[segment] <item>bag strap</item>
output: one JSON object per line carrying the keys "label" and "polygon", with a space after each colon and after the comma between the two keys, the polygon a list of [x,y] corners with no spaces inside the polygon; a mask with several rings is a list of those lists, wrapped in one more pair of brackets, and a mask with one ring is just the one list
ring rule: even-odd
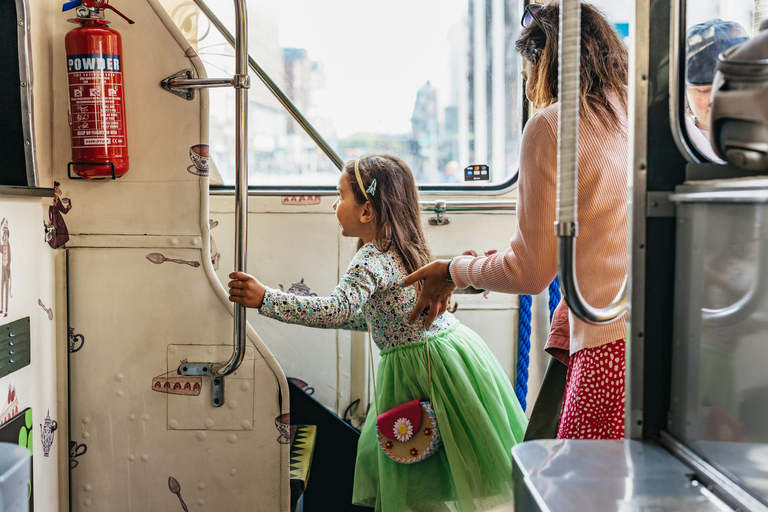
{"label": "bag strap", "polygon": [[[376,380],[373,367],[372,344],[372,333],[369,325],[368,330],[369,351],[370,369],[370,373],[373,385],[374,397],[374,404],[377,416],[379,410],[377,401]],[[429,336],[425,327],[423,331],[426,344],[428,368],[428,376],[430,400],[434,394],[432,386],[431,369],[431,362],[429,346]]]}

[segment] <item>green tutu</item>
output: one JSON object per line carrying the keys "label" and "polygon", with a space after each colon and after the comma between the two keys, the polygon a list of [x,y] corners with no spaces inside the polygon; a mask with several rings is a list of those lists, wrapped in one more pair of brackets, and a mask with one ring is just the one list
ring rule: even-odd
{"label": "green tutu", "polygon": [[429,339],[433,394],[429,390],[425,342],[412,343],[383,350],[377,376],[378,405],[383,412],[403,403],[421,397],[429,397],[434,408],[443,443],[435,455],[417,464],[400,464],[388,458],[378,444],[376,429],[377,407],[371,405],[359,442],[354,481],[353,503],[385,512],[458,510],[463,511],[488,510],[512,501],[511,448],[523,440],[527,420],[505,373],[482,339],[470,329],[458,323],[455,326]]}

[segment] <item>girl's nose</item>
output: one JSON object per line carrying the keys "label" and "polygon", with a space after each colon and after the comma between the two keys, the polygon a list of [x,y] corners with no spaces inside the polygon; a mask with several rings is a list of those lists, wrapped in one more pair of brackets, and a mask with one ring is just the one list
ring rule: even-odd
{"label": "girl's nose", "polygon": [[332,207],[334,211],[336,210],[339,202],[339,201],[338,197],[334,203],[333,203]]}

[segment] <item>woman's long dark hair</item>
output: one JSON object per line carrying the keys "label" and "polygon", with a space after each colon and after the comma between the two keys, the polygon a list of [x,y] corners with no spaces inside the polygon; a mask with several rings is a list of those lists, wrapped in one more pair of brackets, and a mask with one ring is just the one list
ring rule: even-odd
{"label": "woman's long dark hair", "polygon": [[[593,114],[608,127],[619,129],[620,119],[611,103],[609,95],[612,91],[617,95],[626,113],[628,100],[628,52],[624,43],[602,13],[591,4],[581,3],[580,108],[582,113]],[[558,68],[559,2],[549,2],[536,14],[544,30],[534,22],[522,32],[515,45],[517,51],[534,65],[534,71],[528,79],[533,90],[532,102],[536,108],[543,108],[556,102],[558,98]]]}
{"label": "woman's long dark hair", "polygon": [[[402,258],[407,272],[411,273],[432,261],[432,255],[426,242],[421,222],[417,188],[412,174],[405,162],[391,154],[366,154],[359,157],[358,168],[364,187],[369,188],[373,180],[377,181],[375,194],[368,193],[368,198],[375,212],[376,234],[374,242],[377,249],[383,252],[394,246]],[[343,171],[348,177],[357,204],[365,204],[366,198],[358,184],[354,168],[355,160],[350,160],[344,166]],[[358,249],[364,244],[361,239],[358,243]]]}

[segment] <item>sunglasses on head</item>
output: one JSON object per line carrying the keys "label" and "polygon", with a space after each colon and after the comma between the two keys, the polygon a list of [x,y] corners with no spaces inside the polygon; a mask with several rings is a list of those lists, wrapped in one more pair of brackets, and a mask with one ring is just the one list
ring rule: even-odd
{"label": "sunglasses on head", "polygon": [[525,7],[522,19],[520,24],[525,28],[530,27],[532,23],[536,23],[540,29],[546,33],[544,27],[538,18],[538,14],[543,7],[543,5],[539,4],[530,4]]}

